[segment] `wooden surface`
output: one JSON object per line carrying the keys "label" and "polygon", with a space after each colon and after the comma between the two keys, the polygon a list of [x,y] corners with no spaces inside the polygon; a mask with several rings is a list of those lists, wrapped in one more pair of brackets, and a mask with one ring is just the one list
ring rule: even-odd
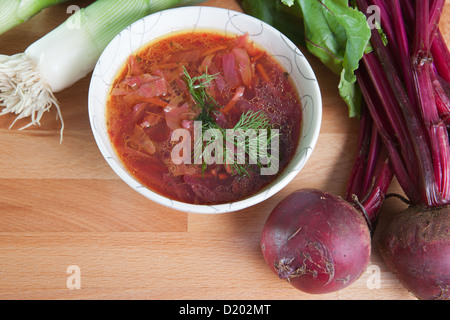
{"label": "wooden surface", "polygon": [[[303,49],[315,70],[323,95],[323,125],[317,146],[310,160],[302,171],[284,190],[265,202],[244,211],[221,215],[202,215],[177,212],[156,204],[144,198],[119,179],[101,156],[90,129],[87,104],[89,76],[57,95],[65,121],[64,142],[60,144],[59,135],[60,125],[54,110],[44,115],[41,127],[33,127],[23,131],[14,130],[27,122],[18,123],[13,129],[7,130],[15,116],[7,115],[0,118],[0,299],[281,299],[406,299],[414,299],[399,283],[388,270],[379,255],[375,241],[370,267],[355,284],[340,292],[323,295],[308,295],[295,289],[275,276],[266,265],[259,248],[260,234],[264,223],[272,208],[284,197],[298,188],[311,187],[343,195],[347,178],[353,161],[358,130],[358,120],[348,118],[346,109],[337,92],[338,79]],[[67,18],[66,8],[72,3],[84,7],[92,1],[73,1],[45,10],[28,22],[0,36],[0,54],[12,54],[24,51],[28,46]],[[388,200],[383,208],[380,225],[395,211],[403,207],[397,200]],[[236,1],[218,0],[203,4],[241,10]],[[442,28],[449,41],[450,8],[447,3]],[[74,287],[71,276],[80,280],[80,288]],[[400,191],[394,183],[392,191]]]}

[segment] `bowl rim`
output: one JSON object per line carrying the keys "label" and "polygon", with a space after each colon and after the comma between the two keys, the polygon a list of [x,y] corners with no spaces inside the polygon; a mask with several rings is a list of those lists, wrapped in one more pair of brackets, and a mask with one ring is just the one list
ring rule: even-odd
{"label": "bowl rim", "polygon": [[[91,78],[88,96],[88,111],[91,128],[97,145],[102,155],[118,177],[140,194],[154,202],[181,212],[205,214],[215,214],[239,211],[251,207],[268,199],[280,191],[290,183],[301,170],[309,159],[317,143],[321,127],[322,119],[322,98],[320,88],[315,74],[309,62],[298,47],[293,42],[277,29],[261,20],[242,12],[217,7],[203,6],[186,6],[184,7],[172,8],[153,13],[138,20],[126,27],[117,35],[110,42],[103,51],[95,65]],[[116,154],[112,155],[105,145],[95,125],[94,114],[93,92],[95,88],[95,76],[101,62],[104,57],[111,48],[112,43],[124,33],[129,32],[134,26],[138,24],[154,18],[156,16],[171,12],[178,12],[181,14],[187,10],[192,10],[196,8],[198,10],[206,10],[211,14],[217,14],[238,15],[252,23],[257,23],[273,33],[281,35],[290,49],[297,51],[299,55],[303,57],[301,60],[301,67],[306,69],[313,78],[307,79],[316,82],[313,86],[312,94],[315,101],[313,122],[310,127],[310,131],[309,145],[305,149],[306,153],[301,162],[301,164],[297,164],[296,169],[292,170],[282,178],[278,177],[261,190],[250,196],[230,203],[207,205],[192,204],[178,201],[162,195],[144,186],[125,168],[114,157],[118,158]],[[179,31],[187,30],[188,28],[175,29]],[[145,46],[148,42],[141,44],[138,48]],[[169,31],[164,35],[169,35],[174,31]],[[136,50],[130,50],[128,54],[132,54]],[[106,132],[107,139],[111,145],[110,139]],[[300,137],[298,149],[301,143],[302,137]],[[288,166],[292,165],[293,161],[292,159]],[[120,69],[116,69],[116,74]],[[160,36],[154,39],[162,38]]]}

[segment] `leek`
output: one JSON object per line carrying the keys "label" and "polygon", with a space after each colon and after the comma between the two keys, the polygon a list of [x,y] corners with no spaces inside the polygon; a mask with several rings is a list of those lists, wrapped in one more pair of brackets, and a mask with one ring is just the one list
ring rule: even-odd
{"label": "leek", "polygon": [[61,3],[68,1],[69,0],[13,0],[11,1],[2,1],[0,5],[0,34],[1,34],[18,25],[28,20],[45,8]]}
{"label": "leek", "polygon": [[110,41],[127,26],[149,14],[176,6],[196,4],[203,1],[195,0],[99,0],[73,14],[66,21],[49,33],[28,47],[24,52],[10,56],[0,55],[0,105],[3,109],[0,115],[11,113],[18,115],[9,128],[14,125],[17,120],[30,117],[32,122],[19,129],[24,129],[32,125],[40,125],[40,120],[44,112],[49,111],[52,106],[56,106],[58,117],[61,122],[61,140],[64,126],[60,108],[54,93],[61,91],[69,87],[92,71],[99,57]]}

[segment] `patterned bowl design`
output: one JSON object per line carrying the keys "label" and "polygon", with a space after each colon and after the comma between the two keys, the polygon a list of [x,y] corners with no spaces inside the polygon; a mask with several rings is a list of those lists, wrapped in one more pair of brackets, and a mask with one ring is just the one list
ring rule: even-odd
{"label": "patterned bowl design", "polygon": [[[179,211],[195,213],[214,214],[241,210],[259,203],[274,195],[287,185],[300,171],[310,157],[318,139],[322,118],[322,100],[319,86],[313,70],[300,50],[285,36],[271,26],[251,16],[235,11],[211,7],[193,6],[166,10],[145,17],[132,24],[115,37],[103,52],[97,63],[93,73],[89,90],[88,108],[91,126],[95,140],[104,158],[118,176],[132,188],[152,201]],[[195,31],[196,29],[218,31],[230,35],[241,35],[248,33],[251,40],[275,57],[284,67],[291,76],[299,92],[303,109],[303,120],[300,141],[297,151],[289,165],[276,180],[262,190],[250,197],[233,203],[214,205],[196,205],[179,202],[162,196],[143,186],[122,165],[113,148],[107,134],[105,116],[105,109],[107,97],[111,85],[118,71],[122,67],[128,56],[149,42],[165,35],[180,31]]]}

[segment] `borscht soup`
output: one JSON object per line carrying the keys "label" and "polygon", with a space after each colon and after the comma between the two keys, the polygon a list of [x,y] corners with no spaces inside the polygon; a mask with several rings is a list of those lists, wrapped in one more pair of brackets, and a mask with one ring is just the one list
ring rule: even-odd
{"label": "borscht soup", "polygon": [[250,197],[269,184],[283,172],[295,153],[299,142],[302,118],[302,106],[295,86],[289,74],[274,57],[251,41],[248,35],[226,35],[210,31],[198,31],[192,32],[181,32],[162,37],[146,45],[128,57],[113,82],[106,105],[106,123],[109,136],[116,153],[124,166],[142,185],[159,194],[174,200],[192,204],[207,205],[229,203]]}

